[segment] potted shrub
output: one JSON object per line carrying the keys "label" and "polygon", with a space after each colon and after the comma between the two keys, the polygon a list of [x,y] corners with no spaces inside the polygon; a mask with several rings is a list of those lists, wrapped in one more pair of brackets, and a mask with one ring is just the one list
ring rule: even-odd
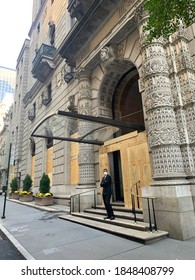
{"label": "potted shrub", "polygon": [[15,176],[11,181],[10,185],[11,191],[9,193],[9,198],[12,199],[19,199],[19,194],[18,185],[19,187],[18,182],[18,180]]}
{"label": "potted shrub", "polygon": [[52,205],[53,203],[53,195],[50,191],[50,180],[49,176],[45,173],[44,172],[40,180],[39,191],[36,195],[35,198],[35,204],[45,206]]}
{"label": "potted shrub", "polygon": [[31,190],[32,186],[32,179],[30,175],[28,174],[27,174],[24,179],[23,182],[23,190],[21,191],[19,200],[23,202],[26,202],[33,201],[33,194]]}

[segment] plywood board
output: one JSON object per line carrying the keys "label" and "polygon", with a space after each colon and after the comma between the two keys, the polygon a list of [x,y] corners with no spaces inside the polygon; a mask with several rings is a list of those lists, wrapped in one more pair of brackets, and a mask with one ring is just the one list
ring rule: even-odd
{"label": "plywood board", "polygon": [[46,168],[46,172],[50,179],[50,184],[52,187],[52,183],[53,167],[53,147],[49,147],[51,148],[47,149],[47,161]]}
{"label": "plywood board", "polygon": [[[79,148],[79,143],[74,142],[70,142],[70,184],[74,185],[79,183],[79,166],[78,162]],[[74,138],[78,137],[78,133],[74,133],[76,134],[72,134],[71,137]]]}
{"label": "plywood board", "polygon": [[34,186],[34,181],[35,167],[35,156],[33,156],[31,160],[31,174],[32,182],[32,186]]}
{"label": "plywood board", "polygon": [[[124,196],[125,207],[131,207],[132,204],[131,199],[131,188],[136,182],[141,181],[138,189],[138,193],[141,197],[141,186],[149,186],[151,182],[151,171],[149,154],[147,141],[147,137],[145,132],[138,133],[134,132],[129,134],[128,134],[106,142],[104,147],[101,147],[99,156],[100,170],[101,170],[105,167],[109,169],[109,162],[108,157],[109,153],[116,151],[120,151],[121,164]],[[140,200],[140,207],[142,206],[142,202]],[[136,207],[138,206],[136,203]]]}

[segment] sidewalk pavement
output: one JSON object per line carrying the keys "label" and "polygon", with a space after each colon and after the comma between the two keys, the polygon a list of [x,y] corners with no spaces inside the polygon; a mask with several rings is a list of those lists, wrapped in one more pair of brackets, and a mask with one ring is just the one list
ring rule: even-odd
{"label": "sidewalk pavement", "polygon": [[[184,241],[180,241],[169,238],[147,245],[145,245],[101,231],[58,218],[62,214],[69,213],[69,207],[57,204],[47,207],[36,206],[34,202],[24,203],[7,199],[6,201],[5,218],[0,220],[0,229],[9,239],[24,257],[28,260],[195,260],[195,238]],[[4,195],[0,195],[0,210],[3,214],[4,199]]]}

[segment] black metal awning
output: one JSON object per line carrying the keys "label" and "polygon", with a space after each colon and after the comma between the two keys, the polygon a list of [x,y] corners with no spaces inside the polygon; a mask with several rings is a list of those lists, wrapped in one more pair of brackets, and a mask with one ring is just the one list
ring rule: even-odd
{"label": "black metal awning", "polygon": [[114,135],[125,129],[126,132],[138,131],[142,131],[145,129],[143,125],[130,124],[130,123],[118,120],[109,119],[109,118],[91,116],[70,112],[60,111],[60,110],[48,116],[38,124],[31,134],[31,137],[47,138],[59,140],[64,141],[76,142],[97,145],[103,145],[106,140],[112,139]]}

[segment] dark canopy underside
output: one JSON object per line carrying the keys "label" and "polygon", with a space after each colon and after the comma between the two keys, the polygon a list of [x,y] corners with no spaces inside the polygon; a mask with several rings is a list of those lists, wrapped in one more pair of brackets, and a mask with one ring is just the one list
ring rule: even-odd
{"label": "dark canopy underside", "polygon": [[39,123],[36,127],[31,134],[31,137],[47,138],[59,140],[63,141],[67,141],[83,143],[98,145],[103,145],[105,141],[121,135],[121,130],[126,133],[134,131],[143,131],[144,127],[141,125],[131,124],[123,121],[117,120],[101,117],[97,117],[75,113],[62,111],[58,111],[57,113],[52,114]]}

